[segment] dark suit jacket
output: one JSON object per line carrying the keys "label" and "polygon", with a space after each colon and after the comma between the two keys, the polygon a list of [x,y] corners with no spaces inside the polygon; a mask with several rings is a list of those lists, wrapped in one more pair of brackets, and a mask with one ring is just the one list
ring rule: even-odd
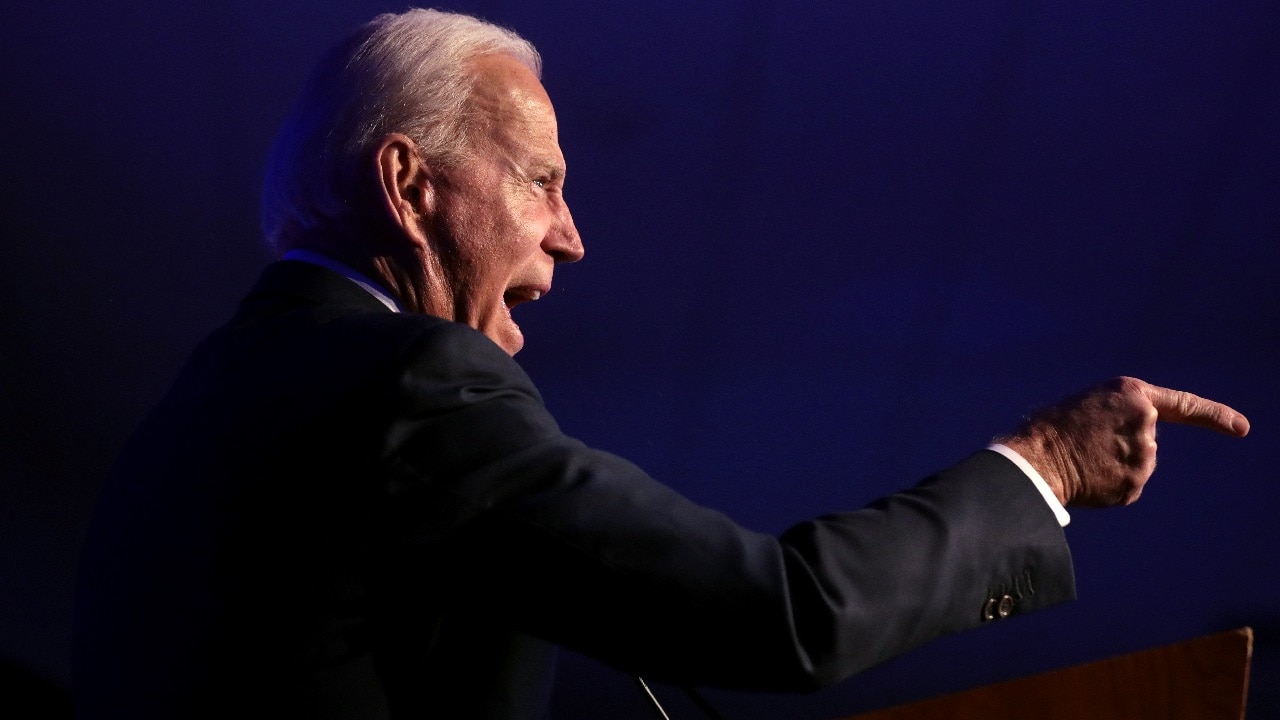
{"label": "dark suit jacket", "polygon": [[75,651],[79,709],[84,717],[538,717],[546,700],[552,644],[569,646],[652,679],[766,690],[802,690],[829,683],[939,635],[979,625],[989,599],[1009,595],[1015,614],[1071,598],[1074,591],[1070,559],[1060,527],[1031,483],[1006,459],[987,451],[866,509],[817,518],[775,537],[746,530],[715,511],[695,506],[626,461],[563,436],[523,371],[485,336],[465,326],[429,317],[391,313],[353,282],[304,262],[271,265],[231,321],[200,345],[166,397],[133,437],[107,482],[86,543],[78,592]]}

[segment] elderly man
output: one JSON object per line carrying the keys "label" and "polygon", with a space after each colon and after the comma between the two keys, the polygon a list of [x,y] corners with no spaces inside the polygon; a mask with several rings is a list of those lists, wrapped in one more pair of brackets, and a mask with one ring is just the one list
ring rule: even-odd
{"label": "elderly man", "polygon": [[554,645],[574,647],[628,671],[683,683],[797,691],[827,684],[932,638],[1072,598],[1074,590],[1062,505],[1106,505],[1134,501],[1154,467],[1156,419],[1190,422],[1243,436],[1248,421],[1224,405],[1124,378],[1035,415],[1005,441],[866,509],[823,516],[775,537],[752,532],[671,492],[630,463],[563,436],[512,357],[524,342],[510,309],[549,291],[555,263],[580,260],[584,250],[563,195],[565,172],[552,106],[539,81],[539,57],[523,39],[468,17],[419,10],[375,19],[333,50],[318,67],[276,142],[264,194],[264,228],[281,261],[269,266],[230,322],[201,344],[165,399],[134,436],[108,480],[86,544],[78,599],[76,661],[78,706],[85,717],[530,718],[543,714]]}

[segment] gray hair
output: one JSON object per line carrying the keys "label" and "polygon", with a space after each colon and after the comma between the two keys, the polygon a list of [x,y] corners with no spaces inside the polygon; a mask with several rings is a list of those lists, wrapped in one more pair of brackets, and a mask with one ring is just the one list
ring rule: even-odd
{"label": "gray hair", "polygon": [[295,235],[331,225],[356,222],[369,203],[367,181],[374,148],[388,133],[401,132],[418,144],[424,161],[448,165],[462,161],[469,147],[467,103],[474,81],[467,64],[484,55],[509,54],[540,77],[541,59],[531,44],[513,32],[469,16],[433,10],[413,9],[401,14],[381,14],[331,49],[313,70],[298,101],[276,137],[266,169],[262,198],[262,226],[267,244],[278,257],[288,250]]}

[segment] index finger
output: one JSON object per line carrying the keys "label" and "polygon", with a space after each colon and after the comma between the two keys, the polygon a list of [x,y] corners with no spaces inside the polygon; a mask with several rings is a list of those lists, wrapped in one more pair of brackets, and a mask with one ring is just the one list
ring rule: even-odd
{"label": "index finger", "polygon": [[1242,438],[1249,432],[1250,424],[1246,417],[1229,406],[1186,392],[1148,384],[1142,391],[1157,410],[1159,420],[1202,427]]}

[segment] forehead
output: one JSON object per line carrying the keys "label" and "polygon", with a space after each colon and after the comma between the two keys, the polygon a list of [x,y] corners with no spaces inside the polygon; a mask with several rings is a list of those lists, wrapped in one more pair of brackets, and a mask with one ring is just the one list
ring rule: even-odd
{"label": "forehead", "polygon": [[481,57],[471,62],[475,80],[470,101],[472,110],[475,114],[480,136],[487,134],[493,139],[515,135],[556,143],[556,124],[554,111],[547,93],[532,71],[513,57],[496,54]]}

